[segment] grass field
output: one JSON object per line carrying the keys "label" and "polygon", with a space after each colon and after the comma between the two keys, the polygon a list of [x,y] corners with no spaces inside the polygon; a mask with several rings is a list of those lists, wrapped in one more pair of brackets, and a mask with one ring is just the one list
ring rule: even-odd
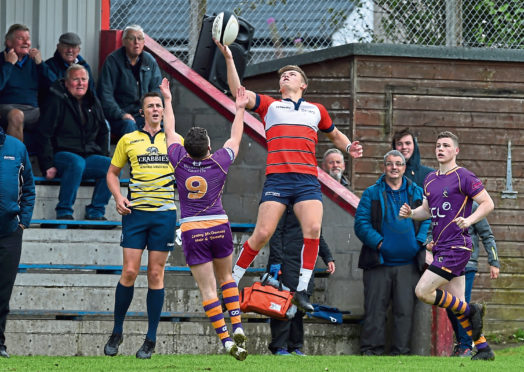
{"label": "grass field", "polygon": [[76,372],[85,371],[123,371],[127,372],[136,371],[223,371],[232,372],[237,371],[248,372],[322,372],[367,371],[437,371],[441,372],[454,371],[496,371],[500,372],[513,371],[524,371],[524,346],[513,348],[505,349],[496,351],[496,360],[492,362],[474,361],[464,358],[408,356],[404,357],[323,356],[309,356],[305,357],[291,356],[251,355],[243,362],[239,362],[227,355],[154,355],[151,360],[138,360],[134,356],[100,357],[56,357],[36,356],[32,357],[14,356],[8,359],[0,359],[0,371],[72,371]]}

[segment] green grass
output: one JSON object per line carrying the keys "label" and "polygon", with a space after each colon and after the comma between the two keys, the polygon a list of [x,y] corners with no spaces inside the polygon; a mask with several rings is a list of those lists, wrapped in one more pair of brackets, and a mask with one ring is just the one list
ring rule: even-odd
{"label": "green grass", "polygon": [[72,371],[76,372],[87,371],[184,371],[271,372],[330,372],[363,371],[436,371],[440,372],[455,371],[524,371],[524,345],[520,347],[498,350],[495,362],[473,361],[469,359],[444,357],[421,357],[417,356],[399,357],[326,356],[288,357],[265,355],[251,355],[243,362],[239,362],[226,355],[154,355],[151,360],[137,360],[134,356],[100,357],[81,357],[13,356],[9,359],[0,359],[0,371]]}

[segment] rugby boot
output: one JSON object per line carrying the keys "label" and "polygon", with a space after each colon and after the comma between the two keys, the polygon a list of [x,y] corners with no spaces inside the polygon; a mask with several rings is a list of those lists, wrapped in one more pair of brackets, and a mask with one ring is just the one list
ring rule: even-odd
{"label": "rugby boot", "polygon": [[152,354],[156,351],[155,350],[156,342],[153,341],[146,338],[143,344],[137,352],[136,357],[140,359],[150,359]]}
{"label": "rugby boot", "polygon": [[236,329],[233,334],[233,339],[236,345],[244,349],[246,349],[246,344],[247,338],[242,328],[240,328],[240,327]]}
{"label": "rugby boot", "polygon": [[314,307],[309,303],[308,298],[308,297],[305,290],[301,291],[297,291],[294,295],[291,302],[295,305],[296,305],[298,309],[305,313],[314,311]]}
{"label": "rugby boot", "polygon": [[491,348],[487,347],[478,351],[471,359],[472,360],[488,360],[492,361],[495,360],[495,355]]}
{"label": "rugby boot", "polygon": [[108,356],[113,356],[117,355],[119,346],[122,342],[123,338],[122,334],[117,334],[113,333],[110,337],[106,344],[104,348],[104,354]]}
{"label": "rugby boot", "polygon": [[224,346],[227,352],[236,359],[240,361],[244,361],[246,358],[248,354],[247,350],[238,346],[232,341],[226,341]]}
{"label": "rugby boot", "polygon": [[469,319],[471,324],[472,332],[472,336],[473,342],[477,340],[481,337],[482,333],[483,325],[483,319],[485,311],[485,305],[477,303],[469,303],[470,310]]}

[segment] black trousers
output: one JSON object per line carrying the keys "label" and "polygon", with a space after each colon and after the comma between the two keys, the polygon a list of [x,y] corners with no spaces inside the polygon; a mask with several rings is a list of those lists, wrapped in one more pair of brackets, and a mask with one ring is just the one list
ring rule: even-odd
{"label": "black trousers", "polygon": [[272,340],[268,347],[271,352],[274,353],[280,348],[286,349],[290,352],[296,349],[302,349],[304,342],[304,337],[303,318],[304,314],[298,310],[294,318],[288,321],[284,320],[270,319],[270,327]]}
{"label": "black trousers", "polygon": [[21,254],[23,229],[19,227],[14,232],[6,236],[0,237],[0,345],[5,345],[5,335],[6,321],[9,310],[9,302],[16,277]]}
{"label": "black trousers", "polygon": [[363,271],[365,317],[361,331],[361,353],[369,352],[376,355],[383,355],[385,351],[386,331],[386,315],[390,302],[392,307],[393,328],[391,336],[391,345],[390,354],[395,355],[410,354],[410,341],[414,309],[416,299],[414,289],[420,277],[420,273],[414,264],[399,266],[381,266]]}

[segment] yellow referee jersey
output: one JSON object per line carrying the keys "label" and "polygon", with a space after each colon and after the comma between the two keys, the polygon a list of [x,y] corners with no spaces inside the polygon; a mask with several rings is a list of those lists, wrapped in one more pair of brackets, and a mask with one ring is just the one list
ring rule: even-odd
{"label": "yellow referee jersey", "polygon": [[168,159],[165,134],[162,129],[153,136],[143,130],[138,130],[131,133],[126,134],[119,140],[112,159],[111,164],[122,169],[128,161],[130,164],[131,172],[127,198],[130,202],[130,208],[147,211],[157,211],[176,210],[175,199],[175,182],[173,168]]}

